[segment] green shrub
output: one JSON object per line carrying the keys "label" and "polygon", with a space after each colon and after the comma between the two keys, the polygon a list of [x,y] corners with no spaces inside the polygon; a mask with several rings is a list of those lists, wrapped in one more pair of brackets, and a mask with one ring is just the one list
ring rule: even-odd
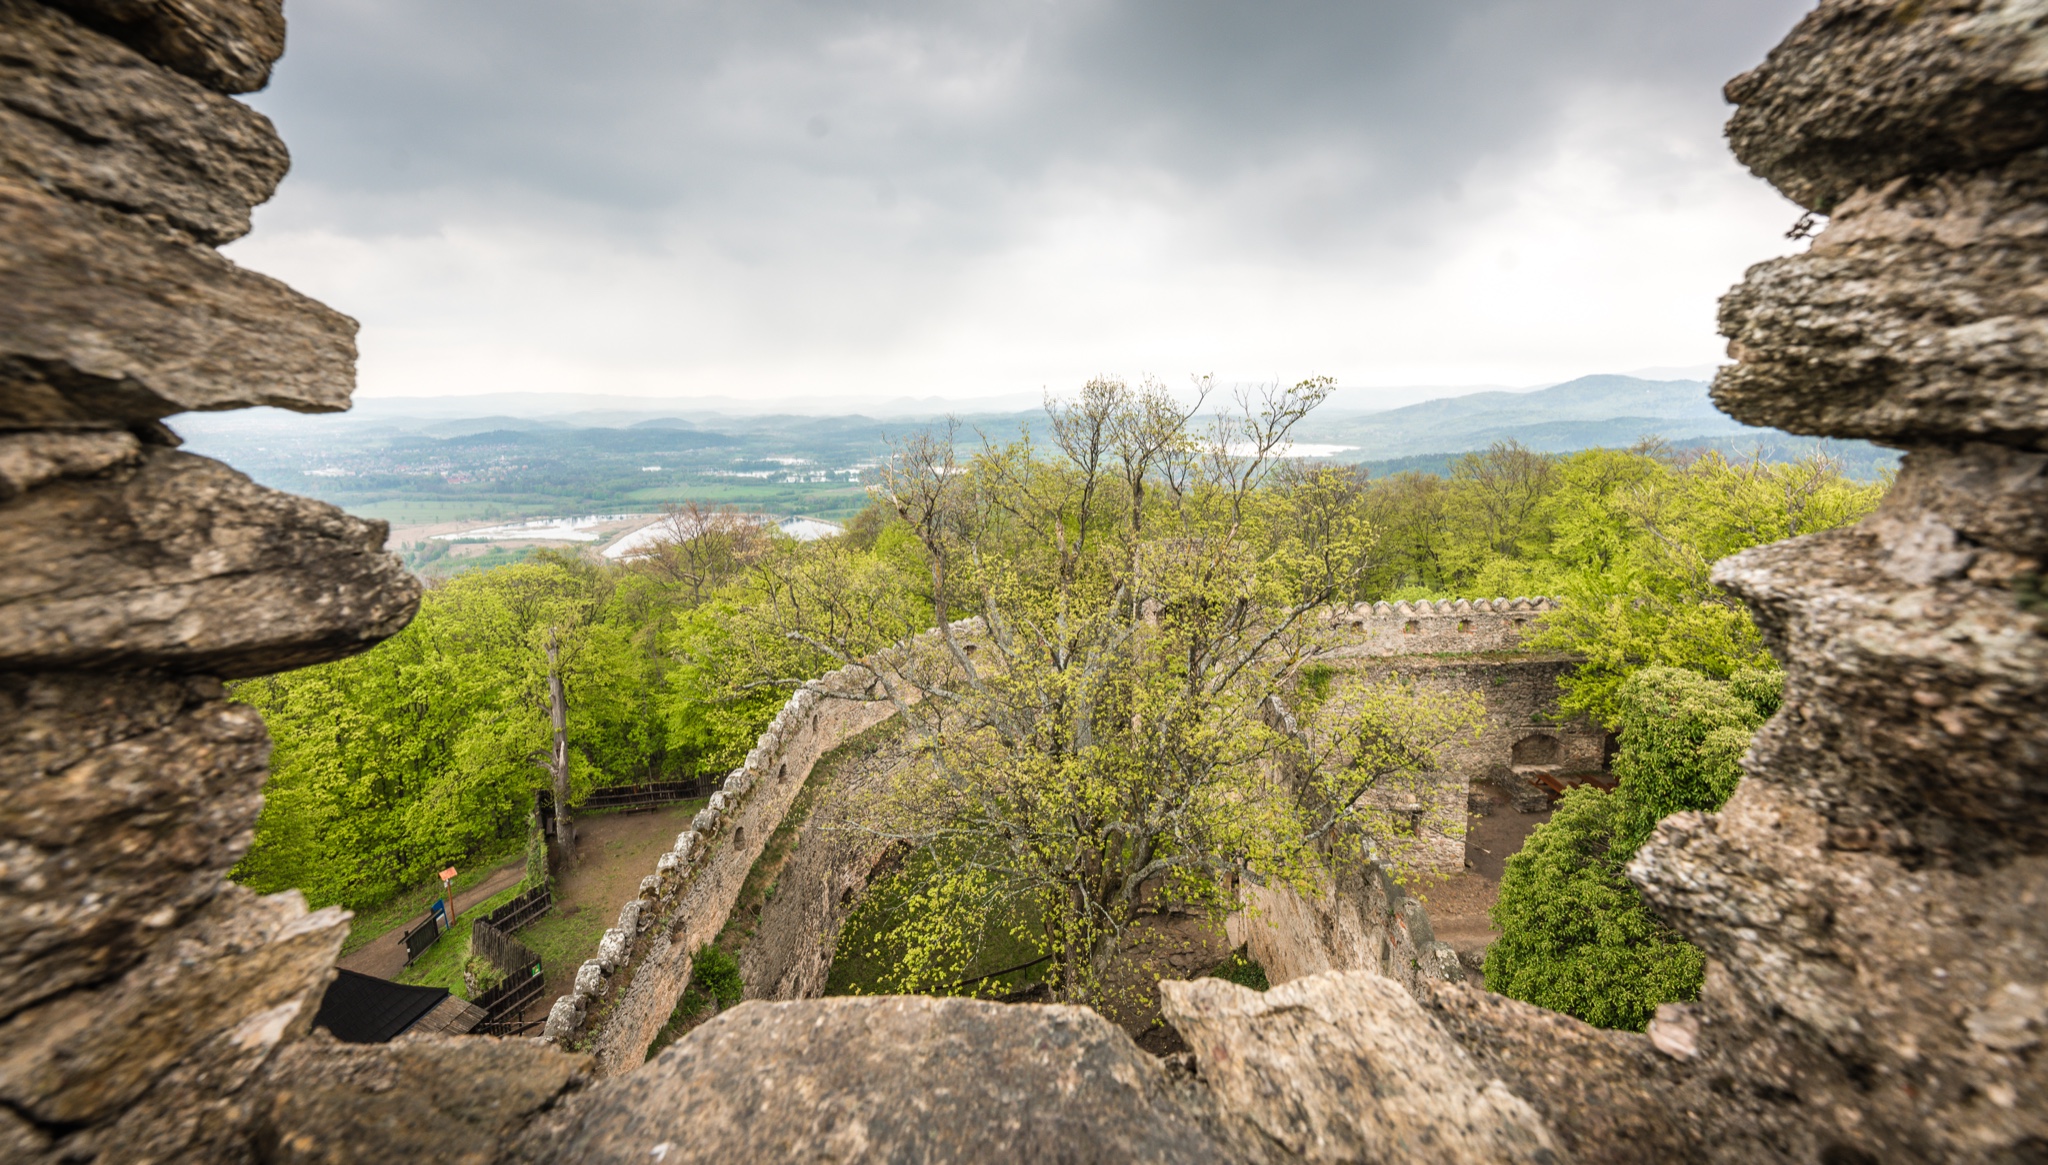
{"label": "green shrub", "polygon": [[1625,876],[1613,843],[1623,799],[1586,786],[1566,793],[1551,820],[1533,833],[1521,851],[1509,858],[1492,917],[1501,934],[1488,951],[1484,970],[1488,989],[1569,1014],[1600,1027],[1642,1030],[1661,1002],[1696,998],[1703,971],[1702,954],[1652,915],[1638,892]]}
{"label": "green shrub", "polygon": [[1740,781],[1739,759],[1782,694],[1781,676],[1749,669],[1724,682],[1677,668],[1646,668],[1630,676],[1614,693],[1622,744],[1613,767],[1619,783],[1612,795],[1590,788],[1574,789],[1561,800],[1551,820],[1534,831],[1521,851],[1508,860],[1492,917],[1502,936],[1490,947],[1485,964],[1487,987],[1502,994],[1565,1012],[1597,1026],[1641,1030],[1661,1002],[1696,999],[1704,969],[1703,955],[1653,915],[1623,869],[1665,816],[1687,810],[1718,810]]}
{"label": "green shrub", "polygon": [[1664,817],[1686,810],[1715,810],[1725,803],[1742,776],[1738,762],[1765,717],[1758,706],[1766,700],[1774,708],[1781,677],[1757,671],[1740,672],[1742,679],[1723,682],[1678,668],[1647,668],[1630,677],[1618,690],[1620,750],[1614,764],[1620,810],[1614,844],[1623,862],[1634,855]]}
{"label": "green shrub", "polygon": [[706,944],[694,955],[691,984],[697,991],[716,1000],[721,1008],[729,1007],[739,1002],[743,994],[743,982],[737,962],[733,955],[715,944]]}
{"label": "green shrub", "polygon": [[1254,990],[1263,992],[1269,988],[1268,977],[1263,967],[1242,950],[1234,951],[1231,958],[1208,973],[1209,977],[1221,979]]}

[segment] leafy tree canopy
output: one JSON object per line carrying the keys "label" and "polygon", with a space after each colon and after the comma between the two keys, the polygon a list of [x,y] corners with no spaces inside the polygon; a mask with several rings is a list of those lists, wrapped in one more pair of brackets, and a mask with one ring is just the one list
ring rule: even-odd
{"label": "leafy tree canopy", "polygon": [[1502,935],[1488,951],[1485,969],[1489,989],[1577,1016],[1599,1026],[1641,1029],[1659,1003],[1696,998],[1704,965],[1700,952],[1655,918],[1623,870],[1663,817],[1680,811],[1720,809],[1741,779],[1740,758],[1778,698],[1781,682],[1775,673],[1745,671],[1732,681],[1719,681],[1680,668],[1654,667],[1637,671],[1615,690],[1622,744],[1613,767],[1619,784],[1611,795],[1590,787],[1569,791],[1550,820],[1536,829],[1522,850],[1508,860],[1492,917]]}

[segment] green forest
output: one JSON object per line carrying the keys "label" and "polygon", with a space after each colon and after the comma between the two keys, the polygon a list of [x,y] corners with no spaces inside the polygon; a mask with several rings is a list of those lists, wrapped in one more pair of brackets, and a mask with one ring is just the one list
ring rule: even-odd
{"label": "green forest", "polygon": [[[735,765],[794,685],[846,662],[873,667],[880,696],[897,704],[915,756],[857,826],[898,841],[908,855],[873,897],[890,911],[857,930],[890,954],[885,989],[943,992],[992,939],[1046,957],[1057,997],[1114,1007],[1120,958],[1147,892],[1220,916],[1243,875],[1307,886],[1334,862],[1376,860],[1402,873],[1417,821],[1382,809],[1384,793],[1419,787],[1445,743],[1474,727],[1472,706],[1399,686],[1332,678],[1315,661],[1328,642],[1317,612],[1336,602],[1547,594],[1560,601],[1529,646],[1581,656],[1563,701],[1620,734],[1616,791],[1574,790],[1506,869],[1486,971],[1489,987],[1608,1026],[1641,1028],[1657,1003],[1697,992],[1701,957],[1651,915],[1621,871],[1661,816],[1721,805],[1740,776],[1735,762],[1777,699],[1776,667],[1743,607],[1709,581],[1711,563],[1744,548],[1854,522],[1874,508],[1888,484],[1854,481],[1825,457],[1771,464],[1654,445],[1545,455],[1508,442],[1457,459],[1447,474],[1367,472],[1285,457],[1290,435],[1330,391],[1322,380],[1250,394],[1203,413],[1151,387],[1102,381],[1049,408],[1041,429],[998,443],[946,431],[898,442],[844,537],[801,545],[715,513],[699,515],[700,535],[623,565],[554,552],[432,583],[410,628],[362,656],[234,685],[234,695],[263,711],[276,744],[256,841],[235,876],[260,891],[299,887],[312,903],[374,908],[445,866],[517,845],[549,774],[551,678],[566,692],[569,802],[600,786],[720,774]],[[981,619],[977,653],[952,632],[914,638],[963,617]],[[1285,724],[1262,712],[1276,699],[1291,711]]]}

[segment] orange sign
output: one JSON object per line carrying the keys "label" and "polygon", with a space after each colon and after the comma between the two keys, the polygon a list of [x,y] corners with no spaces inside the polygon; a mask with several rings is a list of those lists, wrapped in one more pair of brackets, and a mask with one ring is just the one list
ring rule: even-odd
{"label": "orange sign", "polygon": [[451,867],[440,872],[440,877],[445,882],[450,882],[457,876],[457,871],[455,867]]}

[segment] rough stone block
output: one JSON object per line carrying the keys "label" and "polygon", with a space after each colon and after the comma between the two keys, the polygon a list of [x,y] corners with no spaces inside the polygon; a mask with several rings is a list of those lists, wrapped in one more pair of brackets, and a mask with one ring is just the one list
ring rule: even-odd
{"label": "rough stone block", "polygon": [[125,46],[34,0],[0,0],[0,88],[9,96],[0,106],[0,163],[74,199],[159,219],[215,246],[248,233],[251,207],[268,199],[288,168],[289,156],[268,119],[247,106],[159,68]]}
{"label": "rough stone block", "polygon": [[2048,31],[2035,4],[2021,0],[1955,0],[1903,4],[1893,0],[1823,0],[1756,68],[1727,83],[1726,98],[1739,106],[1726,131],[1735,155],[1753,171],[1806,208],[1826,212],[1862,187],[1875,187],[1904,174],[1981,168],[2048,141]]}
{"label": "rough stone block", "polygon": [[576,995],[570,994],[557,997],[544,1024],[542,1038],[548,1042],[560,1043],[572,1034],[581,1024],[584,1013],[583,999]]}
{"label": "rough stone block", "polygon": [[145,1096],[167,1070],[203,1059],[218,1087],[238,1086],[281,1039],[307,1030],[347,930],[348,913],[335,907],[309,913],[297,892],[260,897],[232,885],[216,895],[194,924],[162,938],[148,957],[122,977],[101,987],[77,990],[14,1014],[0,1029],[0,1102],[46,1125],[73,1125],[106,1120]]}
{"label": "rough stone block", "polygon": [[675,854],[665,852],[658,861],[658,873],[645,876],[640,882],[638,892],[642,900],[653,898],[659,894],[662,880],[661,875],[672,871],[676,864]]}
{"label": "rough stone block", "polygon": [[730,799],[725,792],[714,792],[708,802],[707,808],[710,812],[723,814],[727,811],[731,803]]}
{"label": "rough stone block", "polygon": [[1601,1030],[1562,1014],[1459,983],[1425,982],[1418,984],[1418,1000],[1432,1019],[1470,1054],[1481,1072],[1499,1080],[1538,1111],[1579,1165],[1633,1165],[1647,1161],[1675,1164],[1707,1160],[1700,1111],[1674,1099],[1674,1089],[1684,1078],[1678,1068],[1652,1052],[1647,1039],[1634,1033]]}
{"label": "rough stone block", "polygon": [[698,812],[693,818],[691,831],[701,836],[707,836],[716,831],[719,821],[719,813],[715,810],[707,808]]}
{"label": "rough stone block", "polygon": [[259,90],[267,84],[271,67],[284,51],[286,30],[282,0],[50,0],[57,7],[127,43],[149,59],[226,94]]}
{"label": "rough stone block", "polygon": [[573,985],[577,995],[588,998],[597,996],[602,990],[606,968],[600,959],[588,960],[580,966],[574,978]]}
{"label": "rough stone block", "polygon": [[[2037,1143],[2048,1102],[2048,1061],[1981,1033],[2010,1030],[2011,1001],[2041,987],[2048,952],[2048,857],[2015,857],[1984,876],[1930,865],[1913,868],[1880,851],[1841,849],[1833,825],[1777,784],[1751,777],[1717,815],[1683,813],[1665,820],[1628,869],[1654,908],[1709,954],[1709,968],[1690,1066],[1713,1065],[1680,1074],[1675,1106],[1700,1111],[1723,1130],[1755,1129],[1768,1149],[1727,1145],[1719,1159],[1861,1159],[2018,1161]],[[1733,1078],[1774,1084],[1771,1088],[1714,1091],[1713,1080]],[[2040,1029],[2021,1014],[2022,1038]]]}
{"label": "rough stone block", "polygon": [[268,277],[244,270],[202,245],[178,240],[132,216],[54,195],[26,178],[0,172],[0,428],[91,427],[159,418],[183,411],[272,405],[309,412],[345,409],[353,386],[355,322]]}
{"label": "rough stone block", "polygon": [[1974,579],[1985,553],[1928,514],[1911,523],[1888,507],[1871,529],[1911,536],[1890,546],[1872,530],[1838,530],[1751,550],[1717,564],[1713,579],[1748,601],[1771,648],[1788,668],[1783,708],[1759,735],[1749,758],[1750,779],[1781,785],[1827,820],[1832,847],[1891,852],[1911,861],[1986,868],[2019,853],[2048,853],[2048,825],[2038,808],[2048,802],[2048,635],[2024,587],[2028,576]]}
{"label": "rough stone block", "polygon": [[217,680],[84,673],[0,674],[0,1018],[52,995],[117,974],[220,889],[222,877],[246,849],[259,805],[270,741],[255,710],[226,702]]}
{"label": "rough stone block", "polygon": [[[637,933],[639,929],[639,922],[643,909],[643,905],[640,899],[636,898],[624,904],[621,908],[617,921],[617,929],[623,934],[629,937]],[[643,891],[647,886],[647,880],[644,879],[642,885]],[[658,878],[654,882],[658,886]]]}
{"label": "rough stone block", "polygon": [[1094,1011],[1071,1007],[1016,1007],[957,998],[891,997],[742,1005],[705,1023],[643,1068],[605,1081],[540,1117],[513,1155],[517,1161],[600,1163],[871,1160],[875,1161],[1203,1163],[1270,1160],[1269,1149],[1198,1093],[1175,1086],[1161,1066]]}
{"label": "rough stone block", "polygon": [[1215,979],[1160,982],[1164,1015],[1193,1050],[1200,1075],[1226,1109],[1243,1117],[1299,1159],[1315,1162],[1414,1160],[1414,1150],[1425,1145],[1431,1162],[1539,1162],[1550,1165],[1562,1157],[1556,1138],[1538,1113],[1497,1079],[1485,1075],[1462,1048],[1433,1023],[1414,998],[1391,980],[1365,972],[1329,972],[1298,979],[1261,993]]}
{"label": "rough stone block", "polygon": [[495,1161],[506,1138],[538,1112],[587,1082],[590,1058],[528,1041],[482,1037],[410,1037],[385,1045],[346,1045],[318,1033],[282,1052],[259,1080],[254,1140],[260,1159],[266,1162],[381,1165],[395,1161],[479,1163]]}
{"label": "rough stone block", "polygon": [[354,518],[327,504],[259,487],[223,464],[152,446],[139,466],[116,470],[99,479],[62,479],[0,506],[0,544],[9,547],[10,571],[0,582],[0,667],[159,666],[233,676],[255,675],[353,654],[401,630],[418,606],[419,584],[383,546],[386,524]]}
{"label": "rough stone block", "polygon": [[678,835],[672,853],[685,865],[702,849],[703,835],[694,828]]}
{"label": "rough stone block", "polygon": [[0,504],[58,477],[91,475],[119,465],[133,464],[141,458],[140,443],[130,432],[106,431],[52,431],[0,434]]}
{"label": "rough stone block", "polygon": [[2025,452],[2007,446],[1973,443],[1955,449],[1936,447],[1916,449],[1906,455],[1898,477],[1879,510],[1864,526],[1888,545],[1898,545],[1926,522],[1948,529],[1953,535],[1934,534],[1941,553],[1966,552],[1970,556],[1965,569],[1977,578],[1991,577],[1999,567],[2003,578],[2038,572],[2041,561],[2048,560],[2048,454]]}
{"label": "rough stone block", "polygon": [[[601,937],[596,960],[606,972],[613,971],[627,964],[629,951],[629,939],[625,930],[618,928],[605,930]],[[579,989],[581,985],[581,977],[579,973]]]}
{"label": "rough stone block", "polygon": [[1902,182],[1850,198],[1807,252],[1759,264],[1721,301],[1720,326],[1738,363],[1719,372],[1712,393],[1717,405],[1745,423],[1810,434],[1861,437],[1894,444],[1933,444],[1979,440],[2040,447],[2048,435],[2048,302],[2038,292],[2048,275],[2048,153],[2035,152],[1989,174]]}

